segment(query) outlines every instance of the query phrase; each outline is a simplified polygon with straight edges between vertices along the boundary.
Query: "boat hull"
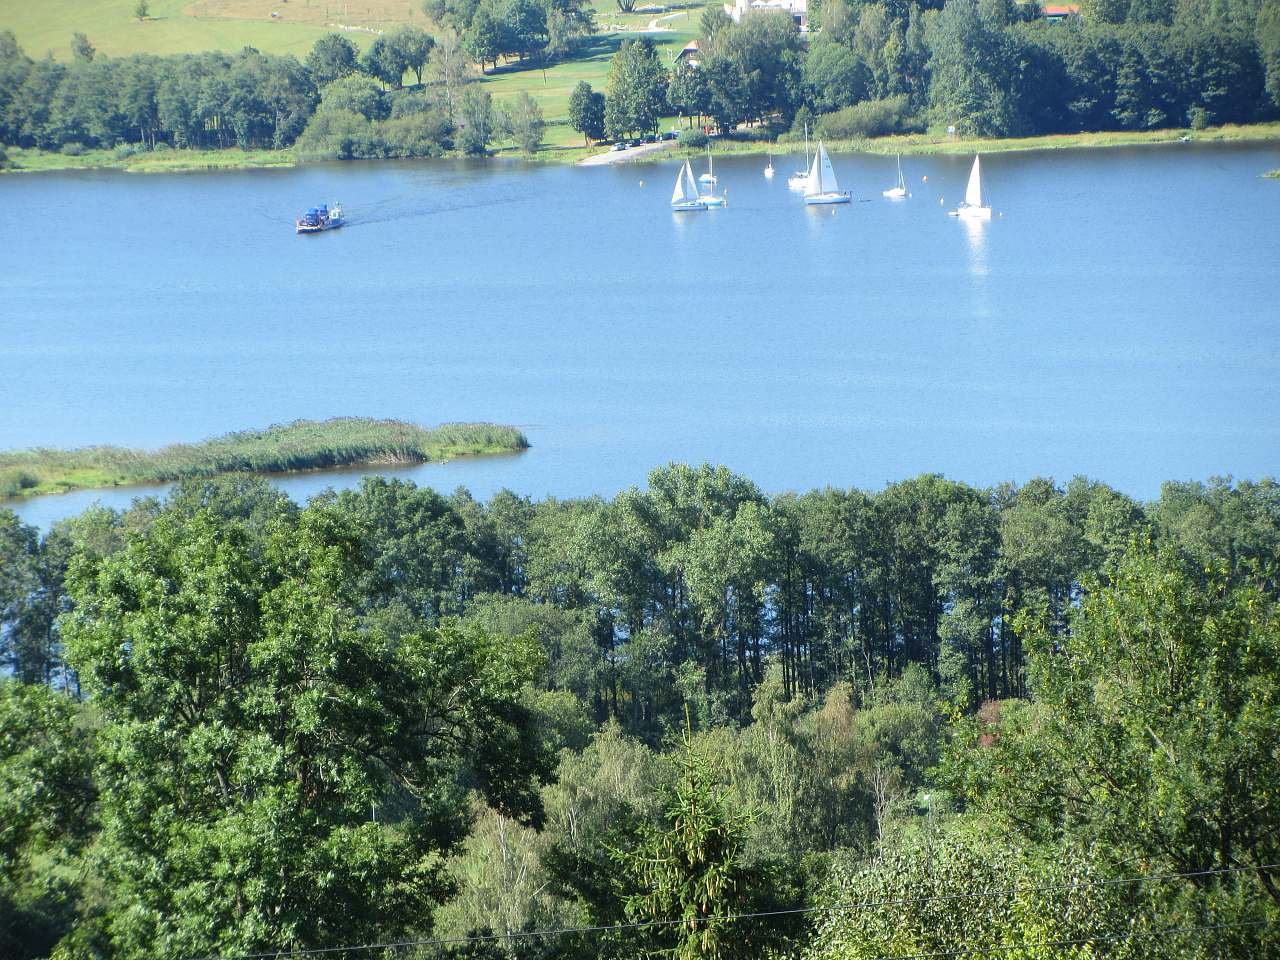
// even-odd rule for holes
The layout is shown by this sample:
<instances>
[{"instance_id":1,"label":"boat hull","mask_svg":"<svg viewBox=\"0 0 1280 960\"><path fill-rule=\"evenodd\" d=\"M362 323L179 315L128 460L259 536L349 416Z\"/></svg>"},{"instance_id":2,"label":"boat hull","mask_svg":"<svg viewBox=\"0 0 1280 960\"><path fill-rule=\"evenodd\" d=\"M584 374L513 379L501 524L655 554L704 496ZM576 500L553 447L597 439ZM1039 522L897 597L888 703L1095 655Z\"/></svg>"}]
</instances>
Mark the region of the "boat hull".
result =
<instances>
[{"instance_id":1,"label":"boat hull","mask_svg":"<svg viewBox=\"0 0 1280 960\"><path fill-rule=\"evenodd\" d=\"M967 220L984 221L991 219L991 209L988 207L979 207L963 206L955 210L950 212L950 215L958 218Z\"/></svg>"},{"instance_id":2,"label":"boat hull","mask_svg":"<svg viewBox=\"0 0 1280 960\"><path fill-rule=\"evenodd\" d=\"M309 225L300 222L296 223L295 230L297 234L314 234L336 229L343 226L344 221L338 220L329 222L322 224Z\"/></svg>"},{"instance_id":3,"label":"boat hull","mask_svg":"<svg viewBox=\"0 0 1280 960\"><path fill-rule=\"evenodd\" d=\"M727 206L727 197L711 196L703 196L703 202L707 208L719 207L723 207Z\"/></svg>"},{"instance_id":4,"label":"boat hull","mask_svg":"<svg viewBox=\"0 0 1280 960\"><path fill-rule=\"evenodd\" d=\"M883 191L883 196L887 198L896 199L904 199L909 195L905 189L906 188L896 187Z\"/></svg>"},{"instance_id":5,"label":"boat hull","mask_svg":"<svg viewBox=\"0 0 1280 960\"><path fill-rule=\"evenodd\" d=\"M838 193L829 193L810 195L805 196L804 200L807 205L817 205L846 204L851 202L851 195L845 191Z\"/></svg>"},{"instance_id":6,"label":"boat hull","mask_svg":"<svg viewBox=\"0 0 1280 960\"><path fill-rule=\"evenodd\" d=\"M704 201L688 201L680 203L671 203L672 212L680 213L681 212L691 212L709 209L707 205Z\"/></svg>"},{"instance_id":7,"label":"boat hull","mask_svg":"<svg viewBox=\"0 0 1280 960\"><path fill-rule=\"evenodd\" d=\"M808 185L808 178L807 173L802 175L793 175L788 178L788 185L790 189L802 191L806 189Z\"/></svg>"}]
</instances>

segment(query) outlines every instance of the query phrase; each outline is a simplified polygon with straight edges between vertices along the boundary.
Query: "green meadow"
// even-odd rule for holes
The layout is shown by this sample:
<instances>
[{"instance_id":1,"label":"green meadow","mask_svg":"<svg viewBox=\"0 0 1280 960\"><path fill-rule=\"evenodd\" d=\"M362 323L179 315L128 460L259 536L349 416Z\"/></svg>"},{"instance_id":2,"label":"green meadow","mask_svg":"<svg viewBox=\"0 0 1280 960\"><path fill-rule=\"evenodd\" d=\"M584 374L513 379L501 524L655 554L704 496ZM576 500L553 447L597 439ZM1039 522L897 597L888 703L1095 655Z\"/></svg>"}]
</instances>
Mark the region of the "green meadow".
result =
<instances>
[{"instance_id":1,"label":"green meadow","mask_svg":"<svg viewBox=\"0 0 1280 960\"><path fill-rule=\"evenodd\" d=\"M517 452L529 446L524 434L512 427L484 423L446 424L432 429L401 421L360 418L337 418L323 421L300 420L263 429L235 432L193 444L173 444L151 452L104 445L68 450L45 448L0 452L0 497L18 497L130 484L166 482L238 472L270 473L372 464L423 463L479 455Z\"/></svg>"},{"instance_id":2,"label":"green meadow","mask_svg":"<svg viewBox=\"0 0 1280 960\"><path fill-rule=\"evenodd\" d=\"M149 18L140 21L133 16L135 0L38 0L0 0L0 28L11 30L31 57L52 56L63 61L71 58L70 42L74 32L83 32L100 53L121 57L137 53L160 54L193 53L214 50L233 52L249 45L268 53L304 56L318 37L329 31L322 18L311 22L272 19L268 8L261 18L255 16L237 17L214 15L229 5L216 3L192 3L187 0L149 0ZM373 35L355 31L345 34L358 43L367 44ZM301 6L306 0L287 0L275 9L288 10L291 5ZM204 9L203 17L195 12Z\"/></svg>"}]
</instances>

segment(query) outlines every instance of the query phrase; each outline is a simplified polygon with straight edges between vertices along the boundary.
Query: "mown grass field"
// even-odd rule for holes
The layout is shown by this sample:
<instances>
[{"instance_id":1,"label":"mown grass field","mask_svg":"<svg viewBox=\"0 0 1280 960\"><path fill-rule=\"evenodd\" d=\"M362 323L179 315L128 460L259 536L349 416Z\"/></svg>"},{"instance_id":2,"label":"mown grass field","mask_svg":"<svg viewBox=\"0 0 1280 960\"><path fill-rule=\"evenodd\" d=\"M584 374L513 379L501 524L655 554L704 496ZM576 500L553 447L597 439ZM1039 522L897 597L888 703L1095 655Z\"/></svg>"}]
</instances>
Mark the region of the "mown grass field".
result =
<instances>
[{"instance_id":1,"label":"mown grass field","mask_svg":"<svg viewBox=\"0 0 1280 960\"><path fill-rule=\"evenodd\" d=\"M50 55L63 61L71 58L70 44L73 32L83 32L102 54L124 56L136 53L169 54L218 50L232 52L251 45L265 52L302 56L327 29L320 24L271 19L247 20L193 16L187 13L188 0L150 0L150 18L142 22L133 17L134 0L0 0L0 28L12 30L27 53L36 58ZM358 43L370 34L350 33ZM289 5L306 0L288 0Z\"/></svg>"},{"instance_id":2,"label":"mown grass field","mask_svg":"<svg viewBox=\"0 0 1280 960\"><path fill-rule=\"evenodd\" d=\"M400 421L359 418L338 418L322 421L301 420L262 429L232 433L194 444L175 444L151 452L103 445L72 450L41 448L0 453L0 497L18 497L129 484L165 482L237 472L263 473L321 469L375 463L421 463L478 455L516 452L529 446L524 434L512 427L489 424L446 424L431 429Z\"/></svg>"}]
</instances>

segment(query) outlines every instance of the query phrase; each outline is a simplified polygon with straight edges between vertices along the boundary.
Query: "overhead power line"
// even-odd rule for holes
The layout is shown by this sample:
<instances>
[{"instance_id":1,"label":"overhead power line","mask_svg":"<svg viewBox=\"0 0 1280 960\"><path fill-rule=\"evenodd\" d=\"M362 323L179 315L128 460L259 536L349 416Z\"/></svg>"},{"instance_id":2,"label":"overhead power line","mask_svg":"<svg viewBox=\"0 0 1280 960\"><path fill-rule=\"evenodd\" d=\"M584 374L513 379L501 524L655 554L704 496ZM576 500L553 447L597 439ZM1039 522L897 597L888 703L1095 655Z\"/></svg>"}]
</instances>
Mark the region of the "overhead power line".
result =
<instances>
[{"instance_id":1,"label":"overhead power line","mask_svg":"<svg viewBox=\"0 0 1280 960\"><path fill-rule=\"evenodd\" d=\"M1244 865L1211 869L1040 885L1019 885L928 896L839 903L692 918L701 923L734 921L816 913L831 913L927 903L1012 896L1020 893L1057 891L1257 872L1280 869L1279 863L1254 866ZM507 940L594 934L681 925L691 922L691 917L615 924L552 928L450 937L439 937L336 946L195 957L190 960L268 960L419 947L446 946ZM1064 946L1103 941L1099 937L1080 940L1017 944L1007 946L881 958L885 960L920 960L984 952L993 953L1038 946ZM1249 923L1172 928L1163 932L1265 925L1265 921ZM1118 939L1148 935L1136 930Z\"/></svg>"}]
</instances>

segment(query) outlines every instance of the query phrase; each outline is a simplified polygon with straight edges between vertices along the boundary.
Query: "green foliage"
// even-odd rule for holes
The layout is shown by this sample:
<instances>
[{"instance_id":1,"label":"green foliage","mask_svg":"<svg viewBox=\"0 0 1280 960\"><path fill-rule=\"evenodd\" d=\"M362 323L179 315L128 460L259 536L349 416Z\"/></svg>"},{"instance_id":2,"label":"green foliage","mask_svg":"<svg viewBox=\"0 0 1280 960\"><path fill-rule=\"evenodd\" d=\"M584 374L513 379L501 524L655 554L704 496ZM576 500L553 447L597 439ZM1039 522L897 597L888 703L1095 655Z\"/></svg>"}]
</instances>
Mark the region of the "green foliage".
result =
<instances>
[{"instance_id":1,"label":"green foliage","mask_svg":"<svg viewBox=\"0 0 1280 960\"><path fill-rule=\"evenodd\" d=\"M421 28L414 26L405 26L392 33L388 40L389 45L396 51L406 68L413 71L418 84L422 84L422 75L435 44L434 38Z\"/></svg>"},{"instance_id":2,"label":"green foliage","mask_svg":"<svg viewBox=\"0 0 1280 960\"><path fill-rule=\"evenodd\" d=\"M537 151L541 143L546 126L541 109L527 91L521 91L513 101L503 105L502 109L505 126L516 143L525 154L531 154Z\"/></svg>"},{"instance_id":3,"label":"green foliage","mask_svg":"<svg viewBox=\"0 0 1280 960\"><path fill-rule=\"evenodd\" d=\"M603 138L605 131L605 99L603 94L593 91L589 83L579 80L570 97L568 109L569 123L574 129L583 134L586 143Z\"/></svg>"},{"instance_id":4,"label":"green foliage","mask_svg":"<svg viewBox=\"0 0 1280 960\"><path fill-rule=\"evenodd\" d=\"M96 49L85 34L81 32L77 32L73 34L71 49L74 57L85 62L91 62L94 58L96 54Z\"/></svg>"},{"instance_id":5,"label":"green foliage","mask_svg":"<svg viewBox=\"0 0 1280 960\"><path fill-rule=\"evenodd\" d=\"M1089 590L1065 635L1040 622L1029 634L1031 679L1037 702L978 715L952 758L950 781L977 808L1011 824L1031 838L1047 842L1075 841L1097 849L1116 862L1144 861L1182 872L1243 864L1259 868L1277 862L1280 828L1274 799L1279 783L1270 730L1280 723L1280 609L1274 596L1274 570L1244 567L1235 576L1225 561L1190 568L1171 544L1157 549L1138 544ZM1276 881L1268 867L1242 879L1279 905ZM1196 884L1213 889L1219 880L1201 876Z\"/></svg>"},{"instance_id":6,"label":"green foliage","mask_svg":"<svg viewBox=\"0 0 1280 960\"><path fill-rule=\"evenodd\" d=\"M903 131L907 125L908 98L904 93L882 100L866 100L834 112L820 115L817 119L816 126L817 133L822 136L835 139L856 139L880 136Z\"/></svg>"},{"instance_id":7,"label":"green foliage","mask_svg":"<svg viewBox=\"0 0 1280 960\"><path fill-rule=\"evenodd\" d=\"M388 636L372 622L362 624L359 588L368 572L365 534L340 511L322 503L301 512L280 511L262 529L203 510L162 512L143 535L107 558L79 560L70 577L75 610L66 627L68 649L101 718L98 778L102 827L96 850L113 905L107 930L117 957L151 956L160 948L193 954L316 947L405 932L447 891L441 857L466 834L465 789L472 786L505 815L537 826L543 818L535 787L549 761L533 738L519 691L541 671L542 655L532 641L497 640L475 629L446 625Z\"/></svg>"},{"instance_id":8,"label":"green foliage","mask_svg":"<svg viewBox=\"0 0 1280 960\"><path fill-rule=\"evenodd\" d=\"M329 33L317 40L305 59L305 65L318 87L323 88L337 80L358 71L359 50L349 39L338 33Z\"/></svg>"},{"instance_id":9,"label":"green foliage","mask_svg":"<svg viewBox=\"0 0 1280 960\"><path fill-rule=\"evenodd\" d=\"M42 448L0 454L0 477L10 476L8 489L0 488L0 496L45 490L128 483L161 482L240 471L275 472L368 463L417 463L475 454L524 449L528 441L516 429L489 424L448 424L430 429L398 421L357 418L337 418L325 421L297 421L256 430L231 433L196 444L176 444L150 452L103 446L67 451ZM336 111L329 117L361 121L357 115ZM25 474L38 476L39 486L23 485Z\"/></svg>"},{"instance_id":10,"label":"green foliage","mask_svg":"<svg viewBox=\"0 0 1280 960\"><path fill-rule=\"evenodd\" d=\"M0 953L15 960L45 956L74 923L75 885L61 868L90 836L95 791L92 776L92 737L77 720L75 704L47 687L0 679Z\"/></svg>"},{"instance_id":11,"label":"green foliage","mask_svg":"<svg viewBox=\"0 0 1280 960\"><path fill-rule=\"evenodd\" d=\"M644 929L640 936L643 954L669 956L683 960L712 960L760 955L761 943L751 935L750 924L725 919L725 915L749 911L755 895L772 880L769 869L748 863L745 854L746 820L728 807L726 792L706 759L687 736L682 750L676 759L676 776L662 791L659 825L644 829L633 847L616 851L613 858L634 884L635 891L626 897L626 916L633 922L658 924Z\"/></svg>"},{"instance_id":12,"label":"green foliage","mask_svg":"<svg viewBox=\"0 0 1280 960\"><path fill-rule=\"evenodd\" d=\"M319 110L323 112L344 111L360 115L367 120L385 120L389 113L389 102L380 85L368 77L356 74L349 74L331 82L322 88Z\"/></svg>"},{"instance_id":13,"label":"green foliage","mask_svg":"<svg viewBox=\"0 0 1280 960\"><path fill-rule=\"evenodd\" d=\"M680 131L678 139L678 144L682 149L700 151L706 148L709 142L709 137L702 130L694 129Z\"/></svg>"},{"instance_id":14,"label":"green foliage","mask_svg":"<svg viewBox=\"0 0 1280 960\"><path fill-rule=\"evenodd\" d=\"M1099 883L1109 878L1078 856L1049 855L1031 848L1010 847L1000 835L960 823L941 830L930 828L883 851L879 857L864 864L839 863L820 902L842 907L821 914L815 941L805 955L808 960L875 960L883 957L945 954L954 949L1029 958L1067 957L1079 960L1100 956L1120 959L1178 955L1152 952L1171 940L1143 935L1153 928L1150 912L1135 915L1129 910L1143 899L1127 900L1133 889Z\"/></svg>"},{"instance_id":15,"label":"green foliage","mask_svg":"<svg viewBox=\"0 0 1280 960\"><path fill-rule=\"evenodd\" d=\"M462 93L460 104L461 124L460 145L466 154L481 156L487 152L487 147L494 134L494 122L492 96L488 91L475 86L468 86Z\"/></svg>"},{"instance_id":16,"label":"green foliage","mask_svg":"<svg viewBox=\"0 0 1280 960\"><path fill-rule=\"evenodd\" d=\"M655 132L665 104L667 73L658 58L652 42L647 38L624 40L618 52L611 61L605 110L605 128L607 135L613 138L636 132Z\"/></svg>"}]
</instances>

